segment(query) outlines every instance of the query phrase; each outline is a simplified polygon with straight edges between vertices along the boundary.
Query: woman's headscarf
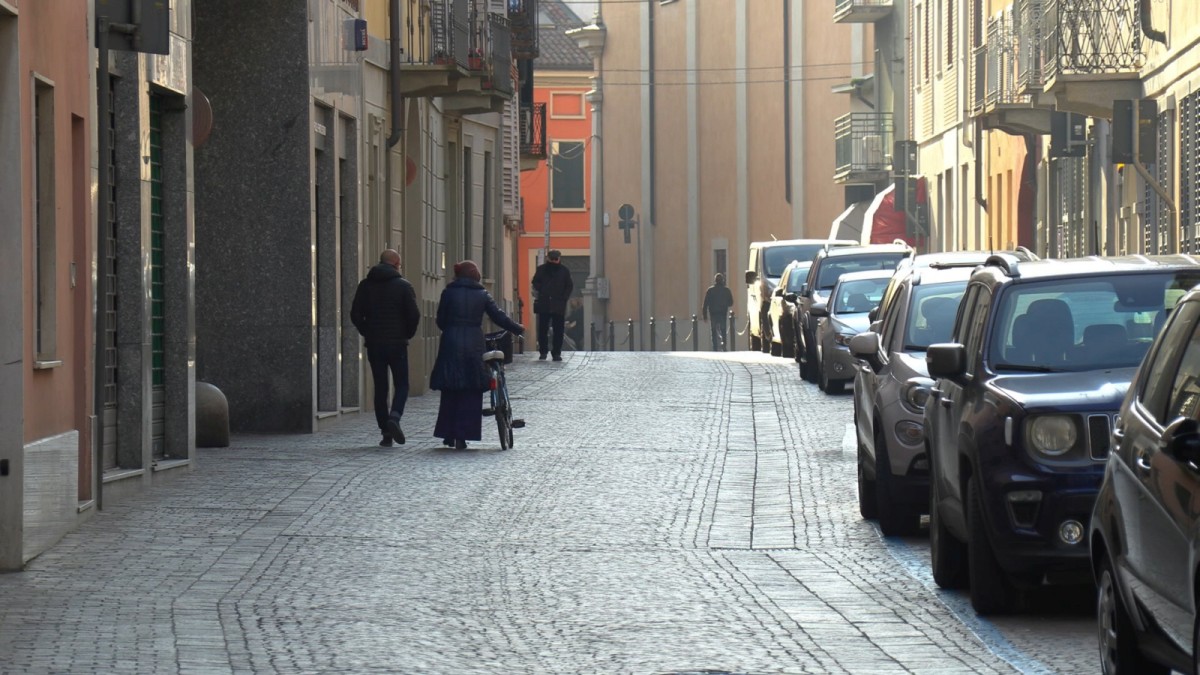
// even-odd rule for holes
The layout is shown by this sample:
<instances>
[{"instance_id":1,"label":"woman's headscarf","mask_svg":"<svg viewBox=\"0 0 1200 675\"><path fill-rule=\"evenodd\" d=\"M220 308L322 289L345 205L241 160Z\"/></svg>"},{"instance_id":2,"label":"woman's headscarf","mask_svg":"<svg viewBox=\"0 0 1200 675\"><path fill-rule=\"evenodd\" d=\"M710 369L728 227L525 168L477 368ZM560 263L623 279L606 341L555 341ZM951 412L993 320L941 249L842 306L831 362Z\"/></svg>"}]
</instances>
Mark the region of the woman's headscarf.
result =
<instances>
[{"instance_id":1,"label":"woman's headscarf","mask_svg":"<svg viewBox=\"0 0 1200 675\"><path fill-rule=\"evenodd\" d=\"M477 265L472 260L463 260L454 265L453 270L455 278L462 279L471 279L477 282L481 281L481 274Z\"/></svg>"}]
</instances>

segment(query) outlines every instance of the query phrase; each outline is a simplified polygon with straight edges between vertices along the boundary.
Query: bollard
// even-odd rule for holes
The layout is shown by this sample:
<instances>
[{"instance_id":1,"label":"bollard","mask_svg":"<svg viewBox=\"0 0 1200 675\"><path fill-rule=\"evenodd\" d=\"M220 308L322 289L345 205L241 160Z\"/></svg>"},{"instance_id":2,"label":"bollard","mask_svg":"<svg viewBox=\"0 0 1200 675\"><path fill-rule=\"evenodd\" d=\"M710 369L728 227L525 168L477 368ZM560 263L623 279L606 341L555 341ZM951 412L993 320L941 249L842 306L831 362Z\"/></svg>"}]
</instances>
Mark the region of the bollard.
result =
<instances>
[{"instance_id":1,"label":"bollard","mask_svg":"<svg viewBox=\"0 0 1200 675\"><path fill-rule=\"evenodd\" d=\"M608 323L608 351L615 351L615 322L611 320Z\"/></svg>"},{"instance_id":2,"label":"bollard","mask_svg":"<svg viewBox=\"0 0 1200 675\"><path fill-rule=\"evenodd\" d=\"M591 351L597 351L597 344L598 332L595 321L590 323Z\"/></svg>"},{"instance_id":3,"label":"bollard","mask_svg":"<svg viewBox=\"0 0 1200 675\"><path fill-rule=\"evenodd\" d=\"M731 311L729 318L729 323L725 349L728 351L735 351L736 324L734 315Z\"/></svg>"},{"instance_id":4,"label":"bollard","mask_svg":"<svg viewBox=\"0 0 1200 675\"><path fill-rule=\"evenodd\" d=\"M634 324L632 318L629 317L627 327L627 342L629 346L629 352L635 351L634 338Z\"/></svg>"},{"instance_id":5,"label":"bollard","mask_svg":"<svg viewBox=\"0 0 1200 675\"><path fill-rule=\"evenodd\" d=\"M669 335L670 341L670 349L672 352L676 351L676 319L673 315L670 318L670 331Z\"/></svg>"},{"instance_id":6,"label":"bollard","mask_svg":"<svg viewBox=\"0 0 1200 675\"><path fill-rule=\"evenodd\" d=\"M700 338L698 330L698 324L696 315L694 313L691 317L692 325L692 331L691 331L693 347L693 351L698 351L698 347Z\"/></svg>"},{"instance_id":7,"label":"bollard","mask_svg":"<svg viewBox=\"0 0 1200 675\"><path fill-rule=\"evenodd\" d=\"M656 351L656 334L655 319L652 315L649 319L649 336L651 351Z\"/></svg>"}]
</instances>

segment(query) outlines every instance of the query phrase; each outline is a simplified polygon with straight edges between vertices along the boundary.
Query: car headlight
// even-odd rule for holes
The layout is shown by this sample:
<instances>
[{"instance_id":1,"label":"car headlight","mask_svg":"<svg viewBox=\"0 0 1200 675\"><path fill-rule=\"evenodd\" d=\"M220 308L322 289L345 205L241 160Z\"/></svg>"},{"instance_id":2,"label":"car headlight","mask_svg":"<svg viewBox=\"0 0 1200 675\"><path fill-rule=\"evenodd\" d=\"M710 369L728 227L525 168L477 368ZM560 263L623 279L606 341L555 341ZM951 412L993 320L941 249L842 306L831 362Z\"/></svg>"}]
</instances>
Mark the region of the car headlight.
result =
<instances>
[{"instance_id":1,"label":"car headlight","mask_svg":"<svg viewBox=\"0 0 1200 675\"><path fill-rule=\"evenodd\" d=\"M930 397L930 393L934 383L931 379L923 377L913 377L903 383L900 393L900 401L902 406L911 413L918 415L922 414Z\"/></svg>"},{"instance_id":2,"label":"car headlight","mask_svg":"<svg viewBox=\"0 0 1200 675\"><path fill-rule=\"evenodd\" d=\"M834 335L834 340L837 345L844 346L848 347L850 340L857 334L843 334L839 333Z\"/></svg>"},{"instance_id":3,"label":"car headlight","mask_svg":"<svg viewBox=\"0 0 1200 675\"><path fill-rule=\"evenodd\" d=\"M1041 454L1056 458L1062 456L1074 447L1078 439L1078 432L1076 422L1072 417L1063 415L1045 415L1032 418L1028 425L1028 439L1031 448Z\"/></svg>"}]
</instances>

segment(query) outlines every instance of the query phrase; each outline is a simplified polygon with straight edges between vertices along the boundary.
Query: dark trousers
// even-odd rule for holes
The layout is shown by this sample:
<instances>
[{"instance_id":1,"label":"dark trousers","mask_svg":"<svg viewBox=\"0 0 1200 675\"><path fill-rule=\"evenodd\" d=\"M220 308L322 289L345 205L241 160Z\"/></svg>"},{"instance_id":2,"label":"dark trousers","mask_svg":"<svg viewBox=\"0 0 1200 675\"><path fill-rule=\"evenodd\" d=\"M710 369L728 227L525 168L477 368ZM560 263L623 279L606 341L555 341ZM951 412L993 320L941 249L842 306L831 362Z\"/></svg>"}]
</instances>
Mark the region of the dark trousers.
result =
<instances>
[{"instance_id":1,"label":"dark trousers","mask_svg":"<svg viewBox=\"0 0 1200 675\"><path fill-rule=\"evenodd\" d=\"M389 388L388 374L390 369L394 389L390 411L395 418L402 417L409 392L409 377L407 345L388 344L366 348L374 383L374 404L375 414L380 430L384 430L389 414L388 398Z\"/></svg>"},{"instance_id":2,"label":"dark trousers","mask_svg":"<svg viewBox=\"0 0 1200 675\"><path fill-rule=\"evenodd\" d=\"M537 318L537 337L539 354L544 356L549 352L555 356L560 356L563 348L564 324L564 314L538 313ZM553 330L552 345L549 335L551 328Z\"/></svg>"},{"instance_id":3,"label":"dark trousers","mask_svg":"<svg viewBox=\"0 0 1200 675\"><path fill-rule=\"evenodd\" d=\"M713 351L727 351L726 331L728 320L726 313L710 314L710 325L712 344Z\"/></svg>"}]
</instances>

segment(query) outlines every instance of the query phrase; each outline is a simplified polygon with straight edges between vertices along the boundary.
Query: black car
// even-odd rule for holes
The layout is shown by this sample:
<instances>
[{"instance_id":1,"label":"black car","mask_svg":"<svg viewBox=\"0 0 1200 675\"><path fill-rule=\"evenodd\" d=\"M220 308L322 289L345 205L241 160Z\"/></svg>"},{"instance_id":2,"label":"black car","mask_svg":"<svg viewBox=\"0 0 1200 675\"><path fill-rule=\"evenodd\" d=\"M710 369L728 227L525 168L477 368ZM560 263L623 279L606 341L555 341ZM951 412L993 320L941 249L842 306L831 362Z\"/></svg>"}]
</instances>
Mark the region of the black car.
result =
<instances>
[{"instance_id":1,"label":"black car","mask_svg":"<svg viewBox=\"0 0 1200 675\"><path fill-rule=\"evenodd\" d=\"M1200 627L1197 617L1200 565L1200 400L1200 290L1193 290L1176 306L1130 387L1114 426L1112 447L1090 525L1090 542L1094 575L1098 586L1097 605L1100 650L1104 674L1196 672Z\"/></svg>"},{"instance_id":2,"label":"black car","mask_svg":"<svg viewBox=\"0 0 1200 675\"><path fill-rule=\"evenodd\" d=\"M1112 423L1136 369L1154 337L1156 320L1183 291L1200 282L1200 268L1190 257L1172 256L1019 262L1012 256L995 256L972 274L957 314L951 343L930 345L925 355L930 376L936 379L924 411L925 440L930 461L930 530L933 577L942 588L969 585L973 607L981 614L1010 610L1019 590L1050 582L1087 582L1091 576L1085 528L1093 508L1109 452Z\"/></svg>"},{"instance_id":3,"label":"black car","mask_svg":"<svg viewBox=\"0 0 1200 675\"><path fill-rule=\"evenodd\" d=\"M894 270L897 264L911 253L911 248L903 244L879 244L825 249L819 252L813 260L806 279L797 298L796 319L796 334L799 340L796 357L800 364L801 376L811 382L817 382L819 377L818 348L816 337L818 318L811 315L809 311L813 305L827 303L833 289L841 275L852 272L879 270Z\"/></svg>"}]
</instances>

